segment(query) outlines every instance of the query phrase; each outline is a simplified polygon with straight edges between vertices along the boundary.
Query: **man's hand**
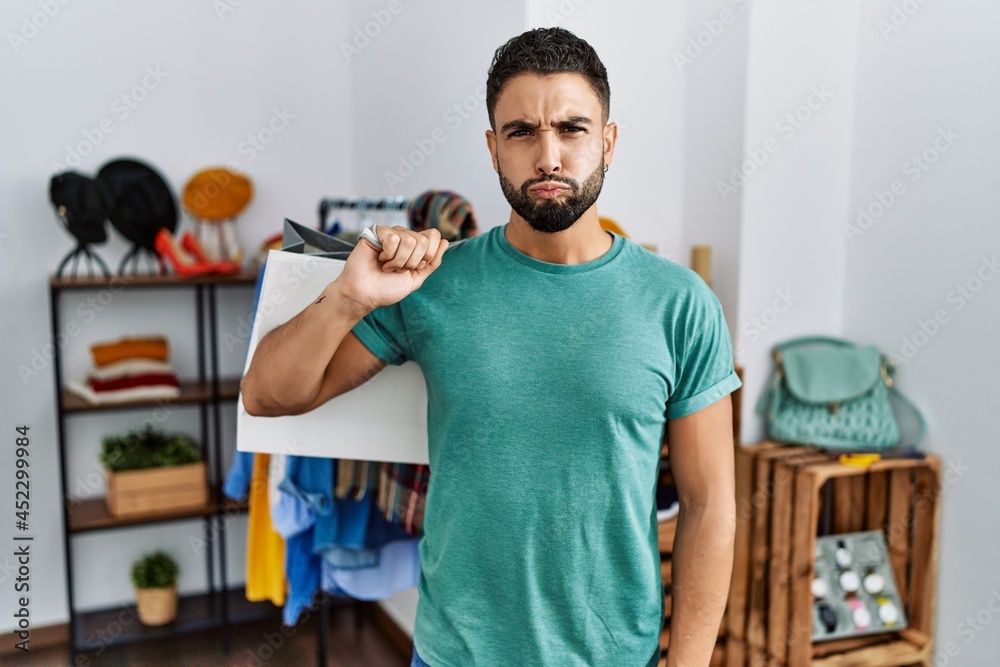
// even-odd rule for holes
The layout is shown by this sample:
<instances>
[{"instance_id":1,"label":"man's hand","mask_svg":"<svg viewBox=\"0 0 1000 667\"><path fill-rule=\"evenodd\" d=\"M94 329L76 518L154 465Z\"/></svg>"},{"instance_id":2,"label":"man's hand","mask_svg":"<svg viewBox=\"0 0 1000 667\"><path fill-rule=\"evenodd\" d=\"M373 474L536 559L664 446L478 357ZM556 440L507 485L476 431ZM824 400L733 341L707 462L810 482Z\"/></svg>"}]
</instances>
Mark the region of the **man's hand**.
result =
<instances>
[{"instance_id":1,"label":"man's hand","mask_svg":"<svg viewBox=\"0 0 1000 667\"><path fill-rule=\"evenodd\" d=\"M359 241L347 259L343 272L333 283L339 290L340 295L355 304L365 312L398 302L420 287L429 275L440 266L443 255L450 242L441 238L439 229L433 228L417 232L398 226L393 227L379 226L376 231L383 247L380 251L367 241Z\"/></svg>"},{"instance_id":2,"label":"man's hand","mask_svg":"<svg viewBox=\"0 0 1000 667\"><path fill-rule=\"evenodd\" d=\"M416 232L400 227L379 227L378 234L383 247L380 251L366 241L359 242L349 256L339 277L327 285L315 301L292 319L263 337L252 356L246 373L240 384L243 406L247 413L258 416L276 416L300 414L360 384L385 366L354 337L348 340L348 347L342 352L341 346L359 320L376 308L396 303L421 286L426 278L440 266L443 254L449 245L437 229Z\"/></svg>"},{"instance_id":3,"label":"man's hand","mask_svg":"<svg viewBox=\"0 0 1000 667\"><path fill-rule=\"evenodd\" d=\"M685 417L667 421L667 440L671 467L678 492L680 508L672 558L672 610L666 667L705 667L709 662L723 618L732 572L736 519L733 426L731 397L727 395L715 403Z\"/></svg>"}]
</instances>

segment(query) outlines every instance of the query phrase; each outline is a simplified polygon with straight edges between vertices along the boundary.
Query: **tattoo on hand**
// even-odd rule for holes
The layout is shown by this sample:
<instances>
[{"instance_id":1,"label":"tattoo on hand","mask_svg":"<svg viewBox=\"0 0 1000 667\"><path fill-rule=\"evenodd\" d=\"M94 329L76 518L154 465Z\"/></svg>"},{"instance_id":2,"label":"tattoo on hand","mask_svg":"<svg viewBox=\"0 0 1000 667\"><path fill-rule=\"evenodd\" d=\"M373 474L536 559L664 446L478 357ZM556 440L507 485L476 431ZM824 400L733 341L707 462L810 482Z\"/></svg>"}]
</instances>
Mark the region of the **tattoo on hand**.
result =
<instances>
[{"instance_id":1,"label":"tattoo on hand","mask_svg":"<svg viewBox=\"0 0 1000 667\"><path fill-rule=\"evenodd\" d=\"M326 298L326 295L324 295L320 297L319 298L315 303L317 304L321 302L322 300Z\"/></svg>"}]
</instances>

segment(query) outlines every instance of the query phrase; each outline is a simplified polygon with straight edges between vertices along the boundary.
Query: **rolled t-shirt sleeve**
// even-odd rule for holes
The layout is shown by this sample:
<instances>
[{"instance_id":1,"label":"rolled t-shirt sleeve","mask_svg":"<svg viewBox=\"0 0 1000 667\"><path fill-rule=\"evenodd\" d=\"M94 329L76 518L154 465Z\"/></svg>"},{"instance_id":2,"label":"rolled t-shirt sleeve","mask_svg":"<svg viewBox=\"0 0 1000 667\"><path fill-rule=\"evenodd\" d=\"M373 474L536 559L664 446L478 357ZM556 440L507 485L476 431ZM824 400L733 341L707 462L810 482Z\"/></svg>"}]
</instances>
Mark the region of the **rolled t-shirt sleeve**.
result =
<instances>
[{"instance_id":1,"label":"rolled t-shirt sleeve","mask_svg":"<svg viewBox=\"0 0 1000 667\"><path fill-rule=\"evenodd\" d=\"M667 402L667 418L678 418L688 415L712 404L740 387L742 383L735 371L732 344L724 314L718 298L708 285L699 280L691 304L687 319L684 350L680 354L675 387Z\"/></svg>"},{"instance_id":2,"label":"rolled t-shirt sleeve","mask_svg":"<svg viewBox=\"0 0 1000 667\"><path fill-rule=\"evenodd\" d=\"M355 325L352 331L369 350L384 363L394 365L400 365L412 357L400 303L378 308L370 312Z\"/></svg>"}]
</instances>

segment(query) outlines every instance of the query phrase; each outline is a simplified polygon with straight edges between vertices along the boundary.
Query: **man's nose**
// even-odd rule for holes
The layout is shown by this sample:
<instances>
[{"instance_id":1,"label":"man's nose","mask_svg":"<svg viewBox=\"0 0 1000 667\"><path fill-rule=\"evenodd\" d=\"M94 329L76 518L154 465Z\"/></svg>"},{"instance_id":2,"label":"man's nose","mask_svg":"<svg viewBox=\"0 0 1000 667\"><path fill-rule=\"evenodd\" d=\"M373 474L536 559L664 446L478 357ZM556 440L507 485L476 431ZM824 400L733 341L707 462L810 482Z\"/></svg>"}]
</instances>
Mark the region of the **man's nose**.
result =
<instances>
[{"instance_id":1,"label":"man's nose","mask_svg":"<svg viewBox=\"0 0 1000 667\"><path fill-rule=\"evenodd\" d=\"M538 133L539 139L537 143L539 152L536 167L541 173L545 174L558 173L561 169L561 160L558 142L553 132L542 131Z\"/></svg>"}]
</instances>

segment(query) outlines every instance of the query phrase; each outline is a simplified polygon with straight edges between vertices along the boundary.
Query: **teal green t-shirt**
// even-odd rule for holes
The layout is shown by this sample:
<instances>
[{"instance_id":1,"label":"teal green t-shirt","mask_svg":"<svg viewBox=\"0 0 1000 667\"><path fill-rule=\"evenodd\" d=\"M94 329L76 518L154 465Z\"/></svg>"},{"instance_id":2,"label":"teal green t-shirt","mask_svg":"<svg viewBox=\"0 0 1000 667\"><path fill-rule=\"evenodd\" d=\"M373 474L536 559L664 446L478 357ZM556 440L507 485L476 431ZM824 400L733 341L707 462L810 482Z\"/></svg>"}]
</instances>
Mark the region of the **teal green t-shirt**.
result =
<instances>
[{"instance_id":1,"label":"teal green t-shirt","mask_svg":"<svg viewBox=\"0 0 1000 667\"><path fill-rule=\"evenodd\" d=\"M663 611L655 496L666 419L682 417L714 403L742 385L734 369L731 340L718 297L697 274L615 233L610 251L583 264L554 264L534 259L511 246L501 224L449 251L421 287L398 303L372 311L352 331L385 364L418 363L426 380L430 475L419 556L420 570L414 640L419 655L432 667L575 666L641 667L656 663Z\"/></svg>"}]
</instances>

